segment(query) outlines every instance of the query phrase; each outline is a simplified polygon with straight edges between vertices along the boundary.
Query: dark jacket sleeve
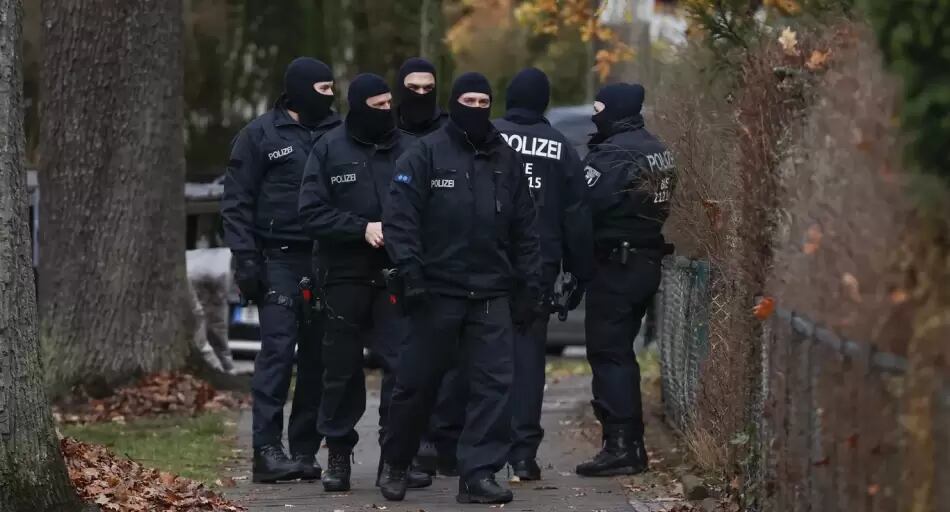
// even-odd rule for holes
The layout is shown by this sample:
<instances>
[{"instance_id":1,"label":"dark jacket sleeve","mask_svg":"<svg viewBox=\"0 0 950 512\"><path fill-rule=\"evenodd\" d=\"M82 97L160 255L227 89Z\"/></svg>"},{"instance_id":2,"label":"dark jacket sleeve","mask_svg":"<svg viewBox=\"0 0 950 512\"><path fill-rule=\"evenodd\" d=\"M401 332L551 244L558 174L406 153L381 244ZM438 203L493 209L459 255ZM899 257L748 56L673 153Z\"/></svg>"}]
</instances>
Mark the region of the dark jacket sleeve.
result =
<instances>
[{"instance_id":1,"label":"dark jacket sleeve","mask_svg":"<svg viewBox=\"0 0 950 512\"><path fill-rule=\"evenodd\" d=\"M511 257L514 268L523 282L525 291L532 296L540 297L542 288L541 281L542 276L540 242L537 217L537 208L531 196L527 180L523 178L523 164L520 157L512 149L514 168L517 172L512 173L514 184L514 209L512 217L510 230L512 245Z\"/></svg>"},{"instance_id":2,"label":"dark jacket sleeve","mask_svg":"<svg viewBox=\"0 0 950 512\"><path fill-rule=\"evenodd\" d=\"M396 161L394 175L390 188L390 195L383 212L383 231L386 249L391 259L403 275L411 279L422 279L422 254L421 231L422 216L428 200L429 192L429 168L431 164L425 144L417 142Z\"/></svg>"},{"instance_id":3,"label":"dark jacket sleeve","mask_svg":"<svg viewBox=\"0 0 950 512\"><path fill-rule=\"evenodd\" d=\"M638 173L641 159L645 159L621 148L611 148L610 150L591 153L585 161L584 173L588 176L594 176L593 180L587 177L587 200L594 217L614 207L628 198L626 193L633 177Z\"/></svg>"},{"instance_id":4,"label":"dark jacket sleeve","mask_svg":"<svg viewBox=\"0 0 950 512\"><path fill-rule=\"evenodd\" d=\"M564 265L565 271L569 272L583 282L589 281L593 274L593 232L591 211L586 201L586 182L583 175L583 167L577 153L571 145L565 144L567 151L566 157L562 164L563 168L564 183L563 187L565 207L562 218Z\"/></svg>"},{"instance_id":5,"label":"dark jacket sleeve","mask_svg":"<svg viewBox=\"0 0 950 512\"><path fill-rule=\"evenodd\" d=\"M221 204L221 211L225 244L236 254L253 254L260 250L254 232L257 199L264 170L259 148L249 135L249 131L245 127L232 142L230 157L223 185L224 189Z\"/></svg>"},{"instance_id":6,"label":"dark jacket sleeve","mask_svg":"<svg viewBox=\"0 0 950 512\"><path fill-rule=\"evenodd\" d=\"M326 169L328 146L324 138L317 142L308 158L305 168L298 202L300 220L306 232L313 238L344 240L359 240L364 237L368 220L352 213L339 209L334 206L329 187L329 177Z\"/></svg>"}]
</instances>

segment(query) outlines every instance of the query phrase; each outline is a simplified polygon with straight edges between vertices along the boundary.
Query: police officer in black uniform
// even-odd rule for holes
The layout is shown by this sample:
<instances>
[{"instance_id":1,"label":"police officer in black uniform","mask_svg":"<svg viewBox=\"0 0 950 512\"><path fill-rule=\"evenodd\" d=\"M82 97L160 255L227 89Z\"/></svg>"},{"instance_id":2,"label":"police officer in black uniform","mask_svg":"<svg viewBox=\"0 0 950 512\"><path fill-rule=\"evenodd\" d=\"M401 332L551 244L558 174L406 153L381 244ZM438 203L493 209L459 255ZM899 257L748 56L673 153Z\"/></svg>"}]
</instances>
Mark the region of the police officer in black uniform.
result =
<instances>
[{"instance_id":1,"label":"police officer in black uniform","mask_svg":"<svg viewBox=\"0 0 950 512\"><path fill-rule=\"evenodd\" d=\"M439 472L447 476L457 476L456 448L464 419L464 388L457 367L449 370L443 379L428 430L421 440L419 451L413 463L414 468L431 475ZM406 60L399 69L395 88L396 114L397 124L407 138L415 140L436 130L446 123L449 117L437 104L437 92L436 69L429 61L415 56Z\"/></svg>"},{"instance_id":2,"label":"police officer in black uniform","mask_svg":"<svg viewBox=\"0 0 950 512\"><path fill-rule=\"evenodd\" d=\"M593 243L590 211L584 201L586 188L578 155L566 138L545 119L544 114L549 102L550 88L548 77L537 68L527 68L516 75L508 86L506 97L506 115L494 124L509 145L522 155L525 178L538 207L542 257L542 287L547 297L553 297L555 280L561 271L572 274L580 283L568 300L568 307L572 309L578 305L582 296L583 284L590 280L593 270ZM513 408L512 429L513 440L508 460L516 476L523 480L538 480L542 474L535 458L544 433L540 424L544 385L548 316L544 315L528 326L525 332L516 334L513 400L518 406Z\"/></svg>"},{"instance_id":3,"label":"police officer in black uniform","mask_svg":"<svg viewBox=\"0 0 950 512\"><path fill-rule=\"evenodd\" d=\"M312 58L297 58L288 67L284 78L285 90L273 109L249 123L234 139L224 185L222 211L225 239L236 261L235 278L244 300L256 302L260 310L261 350L256 359L252 382L253 414L254 481L270 482L300 478L320 479L320 468L315 458L320 442L317 426L322 372L319 344L322 337L322 321L313 309L313 243L300 224L296 205L305 164L311 147L326 132L340 123L338 116L331 110L333 99L333 74L327 65ZM297 348L297 378L288 430L289 446L292 460L287 458L282 446L283 414Z\"/></svg>"},{"instance_id":4,"label":"police officer in black uniform","mask_svg":"<svg viewBox=\"0 0 950 512\"><path fill-rule=\"evenodd\" d=\"M388 298L382 271L392 266L384 248L381 220L384 202L392 179L395 160L402 153L404 141L392 118L390 89L382 78L373 74L362 74L353 79L348 91L349 112L343 125L331 130L314 147L306 166L299 202L301 220L307 230L319 243L327 327L323 347L324 374L319 429L326 438L329 450L328 467L323 476L323 486L328 493L350 490L350 457L358 438L355 427L365 409L365 379L362 366L364 345L382 357L383 369L380 411L381 435L385 428L398 353L409 335L409 321ZM423 487L431 484L431 478L424 473L414 473L412 487Z\"/></svg>"},{"instance_id":5,"label":"police officer in black uniform","mask_svg":"<svg viewBox=\"0 0 950 512\"><path fill-rule=\"evenodd\" d=\"M645 94L642 85L620 83L606 86L596 95L594 120L598 131L591 139L584 169L593 219L595 243L595 273L588 290L586 309L587 356L593 371L593 407L603 429L603 448L592 460L577 466L576 473L585 476L605 476L640 473L648 469L648 460L644 445L639 366L632 348L643 316L658 289L661 275L661 261L666 245L661 231L668 214L675 172L672 156L664 144L645 129L641 109Z\"/></svg>"},{"instance_id":6,"label":"police officer in black uniform","mask_svg":"<svg viewBox=\"0 0 950 512\"><path fill-rule=\"evenodd\" d=\"M468 72L460 76L452 87L449 124L421 139L399 159L383 221L386 248L405 280L404 298L412 320L413 336L401 354L390 412L390 421L383 447L382 494L389 500L402 500L407 486L407 471L428 421L442 376L456 358L463 362L468 387L466 419L457 450L460 475L458 502L506 503L513 495L496 482L493 475L504 466L508 453L511 423L509 404L513 372L513 322L528 325L540 311L540 251L535 209L522 173L523 163L490 123L491 88L484 75ZM512 294L519 283L522 293L511 304Z\"/></svg>"}]
</instances>

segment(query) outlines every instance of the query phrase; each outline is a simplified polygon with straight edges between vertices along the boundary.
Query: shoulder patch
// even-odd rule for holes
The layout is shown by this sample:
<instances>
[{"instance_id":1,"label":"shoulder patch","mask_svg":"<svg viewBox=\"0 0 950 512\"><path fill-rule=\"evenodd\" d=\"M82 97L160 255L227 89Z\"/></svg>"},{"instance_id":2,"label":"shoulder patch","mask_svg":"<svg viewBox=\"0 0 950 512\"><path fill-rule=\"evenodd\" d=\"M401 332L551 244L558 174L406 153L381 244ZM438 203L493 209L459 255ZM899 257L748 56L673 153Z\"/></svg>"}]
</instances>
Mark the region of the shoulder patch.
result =
<instances>
[{"instance_id":1,"label":"shoulder patch","mask_svg":"<svg viewBox=\"0 0 950 512\"><path fill-rule=\"evenodd\" d=\"M394 180L395 182L406 183L406 184L411 183L412 179L413 178L409 175L401 173L394 175Z\"/></svg>"},{"instance_id":2,"label":"shoulder patch","mask_svg":"<svg viewBox=\"0 0 950 512\"><path fill-rule=\"evenodd\" d=\"M589 188L595 186L602 174L602 173L591 166L587 165L584 170L585 172L585 179Z\"/></svg>"}]
</instances>

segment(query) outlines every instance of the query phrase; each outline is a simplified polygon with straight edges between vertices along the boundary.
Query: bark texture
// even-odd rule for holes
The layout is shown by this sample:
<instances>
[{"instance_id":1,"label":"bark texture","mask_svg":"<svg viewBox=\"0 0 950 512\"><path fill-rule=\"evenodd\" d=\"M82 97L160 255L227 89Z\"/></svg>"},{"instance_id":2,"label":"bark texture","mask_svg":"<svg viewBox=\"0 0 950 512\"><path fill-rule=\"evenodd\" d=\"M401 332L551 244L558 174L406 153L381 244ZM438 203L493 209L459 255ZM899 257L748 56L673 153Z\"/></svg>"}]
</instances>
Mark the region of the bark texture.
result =
<instances>
[{"instance_id":1,"label":"bark texture","mask_svg":"<svg viewBox=\"0 0 950 512\"><path fill-rule=\"evenodd\" d=\"M143 373L176 367L183 363L189 347L181 323L182 312L187 311L184 260L184 244L183 37L182 1L178 0L42 0L45 52L42 68L40 199L40 273L41 337L48 360L50 383L57 394L79 383L94 394L103 393Z\"/></svg>"},{"instance_id":2,"label":"bark texture","mask_svg":"<svg viewBox=\"0 0 950 512\"><path fill-rule=\"evenodd\" d=\"M69 481L55 432L42 376L43 372L37 335L37 311L31 259L25 172L22 165L24 146L22 119L22 85L20 51L22 8L19 0L0 0L0 512L41 511L70 511L83 509Z\"/></svg>"}]
</instances>

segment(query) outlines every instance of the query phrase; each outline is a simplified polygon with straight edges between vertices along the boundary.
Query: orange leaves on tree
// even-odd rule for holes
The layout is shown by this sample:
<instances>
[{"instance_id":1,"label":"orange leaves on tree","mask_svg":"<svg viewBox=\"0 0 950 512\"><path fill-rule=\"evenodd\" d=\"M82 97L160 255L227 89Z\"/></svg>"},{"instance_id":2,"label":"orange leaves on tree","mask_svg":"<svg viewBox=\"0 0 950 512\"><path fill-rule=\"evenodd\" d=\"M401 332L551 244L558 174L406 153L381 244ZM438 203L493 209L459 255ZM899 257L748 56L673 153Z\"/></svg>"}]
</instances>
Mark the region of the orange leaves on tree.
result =
<instances>
[{"instance_id":1,"label":"orange leaves on tree","mask_svg":"<svg viewBox=\"0 0 950 512\"><path fill-rule=\"evenodd\" d=\"M774 8L786 15L794 15L799 14L802 10L800 3L796 0L765 0L763 5Z\"/></svg>"},{"instance_id":2,"label":"orange leaves on tree","mask_svg":"<svg viewBox=\"0 0 950 512\"><path fill-rule=\"evenodd\" d=\"M753 315L758 319L763 321L769 318L774 312L776 305L774 298L770 297L762 297L759 301L753 308Z\"/></svg>"},{"instance_id":3,"label":"orange leaves on tree","mask_svg":"<svg viewBox=\"0 0 950 512\"><path fill-rule=\"evenodd\" d=\"M556 35L564 28L576 29L584 42L598 41L605 46L596 52L594 69L602 82L606 79L614 65L620 62L632 59L634 55L633 49L621 40L614 31L600 23L600 10L595 10L589 0L524 0L515 10L515 17L518 22L536 34L545 35Z\"/></svg>"},{"instance_id":4,"label":"orange leaves on tree","mask_svg":"<svg viewBox=\"0 0 950 512\"><path fill-rule=\"evenodd\" d=\"M806 62L805 67L809 70L815 72L826 68L829 58L831 54L831 50L825 51L814 50Z\"/></svg>"}]
</instances>

